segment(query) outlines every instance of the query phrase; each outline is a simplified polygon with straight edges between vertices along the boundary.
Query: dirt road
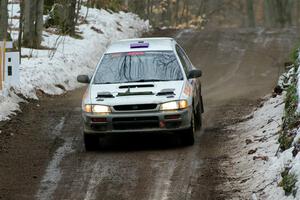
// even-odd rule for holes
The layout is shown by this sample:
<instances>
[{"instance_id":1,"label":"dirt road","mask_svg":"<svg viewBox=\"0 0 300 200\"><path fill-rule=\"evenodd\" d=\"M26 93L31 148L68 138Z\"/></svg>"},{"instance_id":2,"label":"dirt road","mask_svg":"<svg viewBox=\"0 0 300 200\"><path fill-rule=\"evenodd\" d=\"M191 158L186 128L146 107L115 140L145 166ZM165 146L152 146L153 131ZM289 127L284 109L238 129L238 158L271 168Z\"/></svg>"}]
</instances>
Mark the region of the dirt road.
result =
<instances>
[{"instance_id":1,"label":"dirt road","mask_svg":"<svg viewBox=\"0 0 300 200\"><path fill-rule=\"evenodd\" d=\"M175 37L187 50L194 64L203 70L203 95L205 99L205 112L203 129L197 133L195 146L189 147L178 146L178 138L173 136L153 135L136 135L128 134L109 137L104 145L106 150L95 152L85 152L83 148L80 121L80 110L81 96L85 89L79 89L59 97L43 97L40 102L33 102L24 108L24 112L8 122L1 124L0 173L0 199L9 200L30 200L34 199L47 200L71 200L128 199L147 200L238 199L242 198L238 183L241 177L237 174L233 176L229 172L231 168L230 154L238 144L230 143L232 137L240 134L226 131L225 127L238 121L246 114L252 110L260 98L271 92L276 82L284 62L288 56L289 51L297 40L297 35L295 30L288 29L279 31L273 31L237 29L237 30L192 31L188 30L179 31Z\"/></svg>"}]
</instances>

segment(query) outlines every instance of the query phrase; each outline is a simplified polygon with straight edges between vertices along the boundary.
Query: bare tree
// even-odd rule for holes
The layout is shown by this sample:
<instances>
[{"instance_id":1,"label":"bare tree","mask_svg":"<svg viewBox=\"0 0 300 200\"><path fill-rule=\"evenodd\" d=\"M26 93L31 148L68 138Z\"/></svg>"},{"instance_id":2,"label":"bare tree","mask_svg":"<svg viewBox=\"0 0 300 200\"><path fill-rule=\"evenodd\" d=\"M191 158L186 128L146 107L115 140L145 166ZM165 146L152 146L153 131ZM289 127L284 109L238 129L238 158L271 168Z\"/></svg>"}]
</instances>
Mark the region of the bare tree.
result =
<instances>
[{"instance_id":1,"label":"bare tree","mask_svg":"<svg viewBox=\"0 0 300 200\"><path fill-rule=\"evenodd\" d=\"M0 40L7 39L7 35L8 21L8 13L7 8L8 0L0 0Z\"/></svg>"},{"instance_id":2,"label":"bare tree","mask_svg":"<svg viewBox=\"0 0 300 200\"><path fill-rule=\"evenodd\" d=\"M176 0L175 5L175 26L177 26L179 22L178 21L179 8L180 0Z\"/></svg>"},{"instance_id":3,"label":"bare tree","mask_svg":"<svg viewBox=\"0 0 300 200\"><path fill-rule=\"evenodd\" d=\"M150 0L147 0L146 7L146 18L149 19L150 17Z\"/></svg>"},{"instance_id":4,"label":"bare tree","mask_svg":"<svg viewBox=\"0 0 300 200\"><path fill-rule=\"evenodd\" d=\"M21 53L22 41L23 30L24 16L24 1L20 1L20 16L19 27L18 42L18 50L20 54L20 64L21 62L21 55L22 51Z\"/></svg>"},{"instance_id":5,"label":"bare tree","mask_svg":"<svg viewBox=\"0 0 300 200\"><path fill-rule=\"evenodd\" d=\"M283 27L287 24L290 25L291 25L292 21L292 15L291 9L292 11L293 0L275 0L278 14L277 15L278 17L277 21L278 21L280 26Z\"/></svg>"},{"instance_id":6,"label":"bare tree","mask_svg":"<svg viewBox=\"0 0 300 200\"><path fill-rule=\"evenodd\" d=\"M23 44L25 47L34 48L40 48L41 43L42 39L43 23L43 13L44 1L42 0L24 0L24 6L23 15L24 19L23 36Z\"/></svg>"},{"instance_id":7,"label":"bare tree","mask_svg":"<svg viewBox=\"0 0 300 200\"><path fill-rule=\"evenodd\" d=\"M300 1L297 1L296 4L296 17L295 15L296 21L296 25L299 26L300 24Z\"/></svg>"},{"instance_id":8,"label":"bare tree","mask_svg":"<svg viewBox=\"0 0 300 200\"><path fill-rule=\"evenodd\" d=\"M187 27L188 27L189 19L190 9L189 11L190 1L188 0L184 0L183 3L183 7L181 16L180 23L182 22L182 19L184 19Z\"/></svg>"},{"instance_id":9,"label":"bare tree","mask_svg":"<svg viewBox=\"0 0 300 200\"><path fill-rule=\"evenodd\" d=\"M198 3L198 7L197 16L199 16L205 13L205 8L207 3L206 0L199 0Z\"/></svg>"},{"instance_id":10,"label":"bare tree","mask_svg":"<svg viewBox=\"0 0 300 200\"><path fill-rule=\"evenodd\" d=\"M287 24L291 25L292 23L292 12L293 4L296 2L293 0L265 0L264 4L265 18L265 23L267 26L274 27L283 27Z\"/></svg>"},{"instance_id":11,"label":"bare tree","mask_svg":"<svg viewBox=\"0 0 300 200\"><path fill-rule=\"evenodd\" d=\"M78 21L79 15L82 3L82 0L78 0L77 3L77 8L76 12L75 25L79 22Z\"/></svg>"},{"instance_id":12,"label":"bare tree","mask_svg":"<svg viewBox=\"0 0 300 200\"><path fill-rule=\"evenodd\" d=\"M189 27L190 13L190 0L186 0L186 19L185 17L186 22L186 26Z\"/></svg>"},{"instance_id":13,"label":"bare tree","mask_svg":"<svg viewBox=\"0 0 300 200\"><path fill-rule=\"evenodd\" d=\"M254 11L253 0L247 0L247 8L248 22L248 26L251 27L255 27L255 16Z\"/></svg>"},{"instance_id":14,"label":"bare tree","mask_svg":"<svg viewBox=\"0 0 300 200\"><path fill-rule=\"evenodd\" d=\"M63 7L63 17L61 17L61 26L62 32L66 34L73 35L75 34L75 29L76 7L76 0L62 0L61 3Z\"/></svg>"},{"instance_id":15,"label":"bare tree","mask_svg":"<svg viewBox=\"0 0 300 200\"><path fill-rule=\"evenodd\" d=\"M138 14L141 18L145 18L146 16L145 10L147 2L146 2L143 0L133 0L129 1L129 6L134 13Z\"/></svg>"}]
</instances>

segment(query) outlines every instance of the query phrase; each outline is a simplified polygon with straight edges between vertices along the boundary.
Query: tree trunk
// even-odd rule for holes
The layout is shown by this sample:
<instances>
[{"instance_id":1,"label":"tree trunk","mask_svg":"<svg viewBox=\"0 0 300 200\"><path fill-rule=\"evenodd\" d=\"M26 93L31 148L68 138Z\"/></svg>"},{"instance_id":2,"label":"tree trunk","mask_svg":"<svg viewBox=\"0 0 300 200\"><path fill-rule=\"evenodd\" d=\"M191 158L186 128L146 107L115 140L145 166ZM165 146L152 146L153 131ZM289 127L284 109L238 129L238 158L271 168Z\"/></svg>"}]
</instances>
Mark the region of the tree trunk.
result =
<instances>
[{"instance_id":1,"label":"tree trunk","mask_svg":"<svg viewBox=\"0 0 300 200\"><path fill-rule=\"evenodd\" d=\"M247 17L245 17L245 9L244 0L239 0L237 8L238 8L240 14L241 24L242 27L246 27L247 25L246 20L247 22Z\"/></svg>"},{"instance_id":2,"label":"tree trunk","mask_svg":"<svg viewBox=\"0 0 300 200\"><path fill-rule=\"evenodd\" d=\"M67 17L68 22L69 30L68 34L73 35L75 35L75 29L76 23L75 25L76 11L76 0L70 0L70 6L68 14L68 19Z\"/></svg>"},{"instance_id":3,"label":"tree trunk","mask_svg":"<svg viewBox=\"0 0 300 200\"><path fill-rule=\"evenodd\" d=\"M39 48L41 44L42 39L43 23L43 13L44 1L42 0L24 0L24 13L23 11L24 19L23 40L23 44L25 47L32 48Z\"/></svg>"},{"instance_id":4,"label":"tree trunk","mask_svg":"<svg viewBox=\"0 0 300 200\"><path fill-rule=\"evenodd\" d=\"M64 12L60 20L61 20L61 29L62 33L72 35L76 34L75 33L75 25L76 7L76 0L62 0L61 3L63 8L63 12Z\"/></svg>"},{"instance_id":5,"label":"tree trunk","mask_svg":"<svg viewBox=\"0 0 300 200\"><path fill-rule=\"evenodd\" d=\"M264 0L264 21L266 26L270 27L274 26L275 22L275 19L272 1L274 0Z\"/></svg>"},{"instance_id":6,"label":"tree trunk","mask_svg":"<svg viewBox=\"0 0 300 200\"><path fill-rule=\"evenodd\" d=\"M82 3L82 0L78 0L77 4L76 17L75 22L75 26L78 22L78 20L79 16Z\"/></svg>"},{"instance_id":7,"label":"tree trunk","mask_svg":"<svg viewBox=\"0 0 300 200\"><path fill-rule=\"evenodd\" d=\"M19 61L21 64L21 59L22 53L21 55L22 39L23 28L24 18L24 1L20 1L20 16L19 27L18 42L18 50L20 55L20 59Z\"/></svg>"},{"instance_id":8,"label":"tree trunk","mask_svg":"<svg viewBox=\"0 0 300 200\"><path fill-rule=\"evenodd\" d=\"M149 21L150 17L150 8L151 4L150 0L147 0L147 10L146 8L147 12L147 18Z\"/></svg>"},{"instance_id":9,"label":"tree trunk","mask_svg":"<svg viewBox=\"0 0 300 200\"><path fill-rule=\"evenodd\" d=\"M247 6L248 22L248 26L251 27L255 27L255 17L254 13L253 0L247 0Z\"/></svg>"},{"instance_id":10,"label":"tree trunk","mask_svg":"<svg viewBox=\"0 0 300 200\"><path fill-rule=\"evenodd\" d=\"M180 0L176 0L175 5L175 26L179 25L178 24L178 20L179 10L179 6Z\"/></svg>"},{"instance_id":11,"label":"tree trunk","mask_svg":"<svg viewBox=\"0 0 300 200\"><path fill-rule=\"evenodd\" d=\"M33 34L33 28L34 20L33 13L35 13L34 5L33 7L32 4L33 4L32 2L36 0L24 0L24 21L23 38L23 45L26 47L33 47L33 40L32 42Z\"/></svg>"},{"instance_id":12,"label":"tree trunk","mask_svg":"<svg viewBox=\"0 0 300 200\"><path fill-rule=\"evenodd\" d=\"M182 22L183 17L184 18L186 10L186 1L188 0L183 0L183 6L181 15L180 20L180 25Z\"/></svg>"},{"instance_id":13,"label":"tree trunk","mask_svg":"<svg viewBox=\"0 0 300 200\"><path fill-rule=\"evenodd\" d=\"M128 9L129 4L129 0L124 0L124 6Z\"/></svg>"},{"instance_id":14,"label":"tree trunk","mask_svg":"<svg viewBox=\"0 0 300 200\"><path fill-rule=\"evenodd\" d=\"M8 13L7 8L8 0L0 0L0 40L2 40L7 39L7 35L8 21Z\"/></svg>"},{"instance_id":15,"label":"tree trunk","mask_svg":"<svg viewBox=\"0 0 300 200\"><path fill-rule=\"evenodd\" d=\"M41 45L42 40L43 24L43 16L44 0L37 0L36 3L36 12L35 21L34 36L33 41L34 39L34 45L38 47Z\"/></svg>"},{"instance_id":16,"label":"tree trunk","mask_svg":"<svg viewBox=\"0 0 300 200\"><path fill-rule=\"evenodd\" d=\"M188 0L186 0L186 19L185 17L186 23L186 27L189 27L190 13L190 1Z\"/></svg>"},{"instance_id":17,"label":"tree trunk","mask_svg":"<svg viewBox=\"0 0 300 200\"><path fill-rule=\"evenodd\" d=\"M52 8L55 2L55 0L44 0L44 13L47 14Z\"/></svg>"},{"instance_id":18,"label":"tree trunk","mask_svg":"<svg viewBox=\"0 0 300 200\"><path fill-rule=\"evenodd\" d=\"M296 25L299 26L300 26L300 1L298 1L300 0L296 1L296 5L297 3L296 8Z\"/></svg>"},{"instance_id":19,"label":"tree trunk","mask_svg":"<svg viewBox=\"0 0 300 200\"><path fill-rule=\"evenodd\" d=\"M197 16L203 16L201 15L205 14L205 7L207 2L204 0L198 0L198 7Z\"/></svg>"}]
</instances>

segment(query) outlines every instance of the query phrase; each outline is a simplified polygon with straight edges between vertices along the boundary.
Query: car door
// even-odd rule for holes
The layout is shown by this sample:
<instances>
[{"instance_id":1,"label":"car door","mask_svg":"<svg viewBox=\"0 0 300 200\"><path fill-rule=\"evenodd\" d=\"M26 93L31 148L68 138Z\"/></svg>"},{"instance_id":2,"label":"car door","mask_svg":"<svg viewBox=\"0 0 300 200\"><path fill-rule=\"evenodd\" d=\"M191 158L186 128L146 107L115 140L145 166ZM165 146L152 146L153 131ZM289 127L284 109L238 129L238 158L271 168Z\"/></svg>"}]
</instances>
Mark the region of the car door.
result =
<instances>
[{"instance_id":1,"label":"car door","mask_svg":"<svg viewBox=\"0 0 300 200\"><path fill-rule=\"evenodd\" d=\"M189 72L195 68L192 64L185 52L179 45L176 45L176 50L180 60L182 64L187 77L188 77ZM201 84L199 79L188 79L189 83L192 85L193 89L193 94L194 104L197 105L200 103L200 104L202 108L201 95L200 97L201 91Z\"/></svg>"}]
</instances>

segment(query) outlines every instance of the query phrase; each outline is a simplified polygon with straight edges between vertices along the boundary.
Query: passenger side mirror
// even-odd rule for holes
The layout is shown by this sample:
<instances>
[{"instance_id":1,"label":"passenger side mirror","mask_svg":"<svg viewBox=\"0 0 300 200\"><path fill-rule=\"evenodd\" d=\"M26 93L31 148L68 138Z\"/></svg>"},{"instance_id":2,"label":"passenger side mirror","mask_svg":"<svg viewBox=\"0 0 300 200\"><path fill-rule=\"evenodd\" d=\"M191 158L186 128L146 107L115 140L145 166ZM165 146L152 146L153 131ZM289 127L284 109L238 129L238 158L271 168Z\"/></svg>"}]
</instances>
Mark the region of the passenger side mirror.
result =
<instances>
[{"instance_id":1,"label":"passenger side mirror","mask_svg":"<svg viewBox=\"0 0 300 200\"><path fill-rule=\"evenodd\" d=\"M89 76L85 75L80 75L78 76L77 77L77 81L80 83L89 84L90 82L90 80Z\"/></svg>"},{"instance_id":2,"label":"passenger side mirror","mask_svg":"<svg viewBox=\"0 0 300 200\"><path fill-rule=\"evenodd\" d=\"M202 76L202 71L198 69L193 69L195 70L191 70L188 75L188 79L198 78Z\"/></svg>"}]
</instances>

